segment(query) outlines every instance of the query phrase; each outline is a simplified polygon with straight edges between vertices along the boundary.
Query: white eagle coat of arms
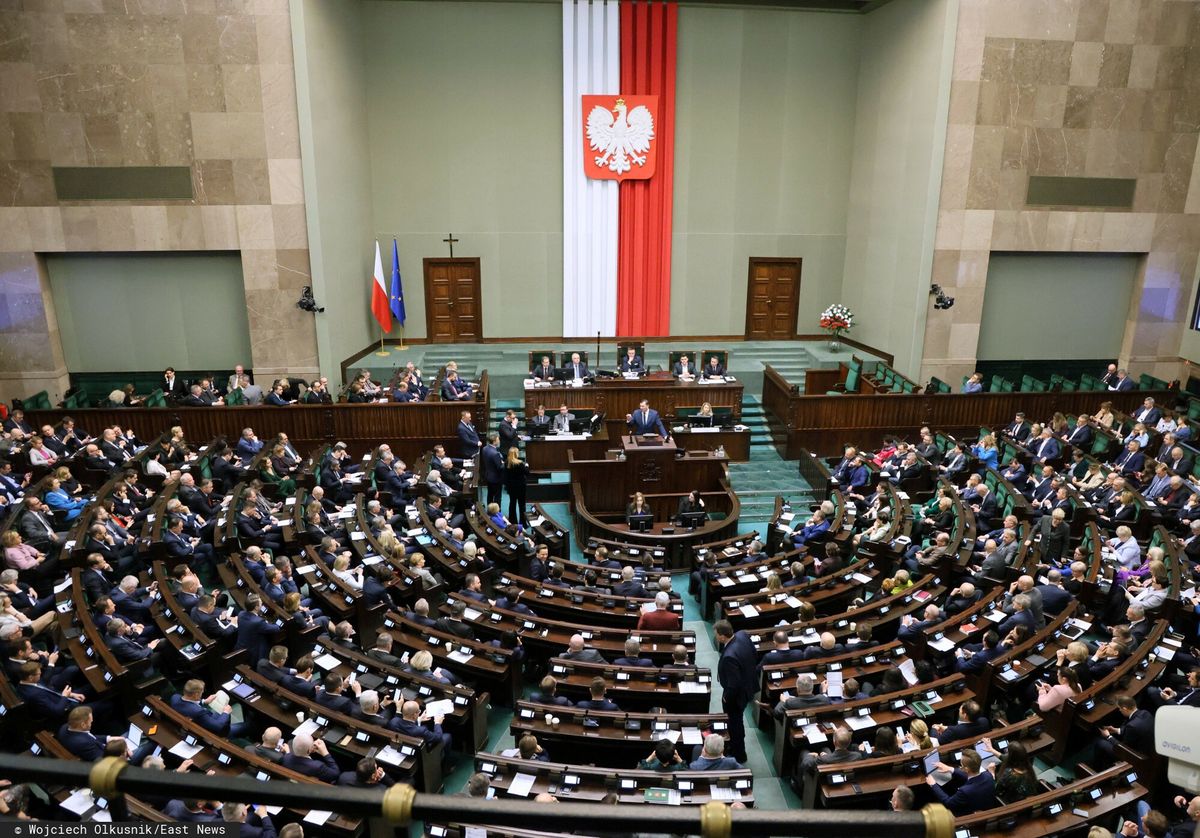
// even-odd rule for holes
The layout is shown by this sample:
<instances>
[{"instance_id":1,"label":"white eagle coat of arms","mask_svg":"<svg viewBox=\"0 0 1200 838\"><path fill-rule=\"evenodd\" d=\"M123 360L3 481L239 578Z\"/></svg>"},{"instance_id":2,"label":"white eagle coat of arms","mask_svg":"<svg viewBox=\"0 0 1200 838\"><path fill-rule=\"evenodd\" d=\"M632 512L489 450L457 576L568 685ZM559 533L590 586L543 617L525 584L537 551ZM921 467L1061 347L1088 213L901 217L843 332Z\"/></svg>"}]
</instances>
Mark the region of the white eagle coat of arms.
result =
<instances>
[{"instance_id":1,"label":"white eagle coat of arms","mask_svg":"<svg viewBox=\"0 0 1200 838\"><path fill-rule=\"evenodd\" d=\"M626 177L645 178L653 175L654 163L651 147L655 136L654 113L646 104L638 104L630 108L624 98L618 98L611 109L595 103L587 113L585 133L589 151L585 153L585 171L592 177L619 179ZM601 97L584 97L593 100Z\"/></svg>"}]
</instances>

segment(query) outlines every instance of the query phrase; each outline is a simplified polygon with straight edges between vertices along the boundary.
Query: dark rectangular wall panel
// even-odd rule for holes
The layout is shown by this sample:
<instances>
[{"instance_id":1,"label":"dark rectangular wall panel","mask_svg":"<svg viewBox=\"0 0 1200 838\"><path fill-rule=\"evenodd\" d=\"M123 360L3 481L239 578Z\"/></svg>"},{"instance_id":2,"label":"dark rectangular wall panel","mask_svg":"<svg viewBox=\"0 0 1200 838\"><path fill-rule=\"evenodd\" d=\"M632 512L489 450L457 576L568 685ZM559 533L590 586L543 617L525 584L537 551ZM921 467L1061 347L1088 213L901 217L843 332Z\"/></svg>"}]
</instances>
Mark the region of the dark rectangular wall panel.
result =
<instances>
[{"instance_id":1,"label":"dark rectangular wall panel","mask_svg":"<svg viewBox=\"0 0 1200 838\"><path fill-rule=\"evenodd\" d=\"M57 198L61 201L96 200L191 200L193 196L191 168L187 166L158 166L132 167L52 167Z\"/></svg>"},{"instance_id":2,"label":"dark rectangular wall panel","mask_svg":"<svg viewBox=\"0 0 1200 838\"><path fill-rule=\"evenodd\" d=\"M1030 176L1026 201L1028 206L1058 206L1080 208L1132 208L1136 186L1136 179L1125 178Z\"/></svg>"}]
</instances>

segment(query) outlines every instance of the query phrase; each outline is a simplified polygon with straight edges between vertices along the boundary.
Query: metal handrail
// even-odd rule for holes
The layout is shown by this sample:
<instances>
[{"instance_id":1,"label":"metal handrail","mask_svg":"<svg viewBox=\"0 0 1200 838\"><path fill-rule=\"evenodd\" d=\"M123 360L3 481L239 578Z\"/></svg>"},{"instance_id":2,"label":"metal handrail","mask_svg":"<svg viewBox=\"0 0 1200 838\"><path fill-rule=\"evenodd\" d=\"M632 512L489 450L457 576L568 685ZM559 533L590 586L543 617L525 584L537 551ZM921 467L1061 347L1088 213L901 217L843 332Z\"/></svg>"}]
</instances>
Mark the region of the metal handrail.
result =
<instances>
[{"instance_id":1,"label":"metal handrail","mask_svg":"<svg viewBox=\"0 0 1200 838\"><path fill-rule=\"evenodd\" d=\"M952 838L954 817L941 805L928 805L922 812L733 809L717 801L695 807L579 803L552 805L510 800L491 800L414 792L411 786L401 784L382 790L271 781L247 782L245 777L234 775L208 775L136 768L116 756L90 763L0 753L0 776L18 782L38 782L54 786L87 787L108 800L115 819L120 819L125 809L122 795L248 802L305 810L316 809L374 819L395 827L405 827L414 820L473 824L587 834L588 830L695 834L710 838L763 835L856 838L873 838L886 833L892 838Z\"/></svg>"}]
</instances>

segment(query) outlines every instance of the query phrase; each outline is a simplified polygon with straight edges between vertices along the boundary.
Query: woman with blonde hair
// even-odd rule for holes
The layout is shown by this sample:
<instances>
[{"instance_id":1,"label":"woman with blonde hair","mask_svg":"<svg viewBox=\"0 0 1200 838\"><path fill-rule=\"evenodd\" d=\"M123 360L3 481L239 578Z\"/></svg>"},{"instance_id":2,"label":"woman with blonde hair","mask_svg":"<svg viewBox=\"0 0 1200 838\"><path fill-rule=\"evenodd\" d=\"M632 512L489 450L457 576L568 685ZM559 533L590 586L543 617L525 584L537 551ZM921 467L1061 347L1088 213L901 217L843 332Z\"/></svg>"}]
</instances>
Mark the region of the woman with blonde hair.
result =
<instances>
[{"instance_id":1,"label":"woman with blonde hair","mask_svg":"<svg viewBox=\"0 0 1200 838\"><path fill-rule=\"evenodd\" d=\"M769 574L765 587L761 589L762 592L771 593L782 591L782 580L777 572L773 572Z\"/></svg>"},{"instance_id":2,"label":"woman with blonde hair","mask_svg":"<svg viewBox=\"0 0 1200 838\"><path fill-rule=\"evenodd\" d=\"M411 655L407 669L413 674L427 678L448 686L453 686L454 682L442 668L433 668L433 656L428 650L421 650Z\"/></svg>"},{"instance_id":3,"label":"woman with blonde hair","mask_svg":"<svg viewBox=\"0 0 1200 838\"><path fill-rule=\"evenodd\" d=\"M990 434L986 434L976 445L972 447L972 453L980 462L983 467L997 468L999 459L999 453L994 436Z\"/></svg>"},{"instance_id":4,"label":"woman with blonde hair","mask_svg":"<svg viewBox=\"0 0 1200 838\"><path fill-rule=\"evenodd\" d=\"M1091 417L1093 421L1107 429L1111 429L1115 419L1112 409L1112 401L1103 401L1096 414Z\"/></svg>"},{"instance_id":5,"label":"woman with blonde hair","mask_svg":"<svg viewBox=\"0 0 1200 838\"><path fill-rule=\"evenodd\" d=\"M350 558L344 554L338 556L335 560L333 566L333 572L335 576L343 581L351 590L360 591L363 589L363 569L361 566L354 568L350 568Z\"/></svg>"},{"instance_id":6,"label":"woman with blonde hair","mask_svg":"<svg viewBox=\"0 0 1200 838\"><path fill-rule=\"evenodd\" d=\"M933 742L930 736L928 724L924 720L918 719L914 719L910 724L909 731L906 738L908 742L915 746L916 749L923 750L929 749L933 747Z\"/></svg>"}]
</instances>

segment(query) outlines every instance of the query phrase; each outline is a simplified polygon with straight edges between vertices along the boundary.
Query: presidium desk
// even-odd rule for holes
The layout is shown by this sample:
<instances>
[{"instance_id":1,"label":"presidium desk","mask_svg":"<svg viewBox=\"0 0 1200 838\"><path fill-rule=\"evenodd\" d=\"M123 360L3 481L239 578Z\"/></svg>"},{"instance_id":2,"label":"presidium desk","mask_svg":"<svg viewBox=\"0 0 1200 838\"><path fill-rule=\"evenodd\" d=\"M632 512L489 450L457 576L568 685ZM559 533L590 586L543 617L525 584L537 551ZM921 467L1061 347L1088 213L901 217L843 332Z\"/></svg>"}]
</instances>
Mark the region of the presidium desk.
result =
<instances>
[{"instance_id":1,"label":"presidium desk","mask_svg":"<svg viewBox=\"0 0 1200 838\"><path fill-rule=\"evenodd\" d=\"M536 413L538 405L544 405L547 415L554 416L562 405L605 415L605 424L594 436L572 435L567 437L527 440L526 449L529 466L536 471L560 471L568 468L567 450L574 450L577 459L601 459L606 451L618 447L621 436L626 433L625 416L637 409L643 398L658 412L668 430L683 422L676 421L678 411L688 408L697 409L707 402L715 409L726 408L732 411L733 421L739 421L744 387L740 380L711 380L679 381L667 372L652 372L640 379L598 379L593 383L577 387L568 385L531 386L527 383L524 391L526 424ZM749 459L749 430L699 429L688 431L672 431L677 444L688 451L712 451L722 446L729 461L745 461Z\"/></svg>"},{"instance_id":2,"label":"presidium desk","mask_svg":"<svg viewBox=\"0 0 1200 838\"><path fill-rule=\"evenodd\" d=\"M664 549L670 569L689 567L692 549L695 545L722 539L736 534L741 506L728 481L727 459L705 452L684 451L672 440L623 436L618 451L605 451L603 458L591 459L568 452L575 537L581 548L591 539L624 542L642 547ZM700 491L710 518L702 525L693 530L675 524L680 499L694 488ZM626 523L625 510L637 491L643 492L654 515L654 523L649 532L633 532Z\"/></svg>"}]
</instances>

